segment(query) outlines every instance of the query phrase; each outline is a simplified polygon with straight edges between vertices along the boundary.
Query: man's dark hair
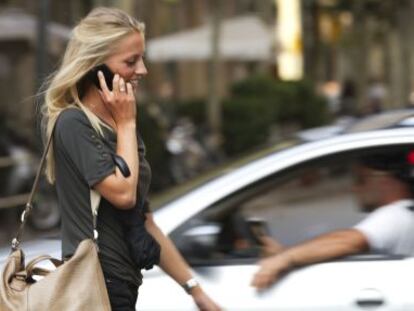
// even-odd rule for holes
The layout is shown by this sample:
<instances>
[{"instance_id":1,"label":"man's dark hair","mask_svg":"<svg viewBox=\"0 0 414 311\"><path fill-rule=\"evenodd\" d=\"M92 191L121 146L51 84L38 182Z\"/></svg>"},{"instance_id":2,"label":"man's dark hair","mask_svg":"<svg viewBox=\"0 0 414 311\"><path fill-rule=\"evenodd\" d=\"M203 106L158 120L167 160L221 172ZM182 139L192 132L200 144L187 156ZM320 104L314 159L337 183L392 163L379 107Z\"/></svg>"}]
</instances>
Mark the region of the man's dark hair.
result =
<instances>
[{"instance_id":1,"label":"man's dark hair","mask_svg":"<svg viewBox=\"0 0 414 311\"><path fill-rule=\"evenodd\" d=\"M372 169L389 173L401 181L407 184L410 189L412 194L414 195L414 150L398 150L398 151L376 154L372 154L364 156L359 159L360 164L364 166Z\"/></svg>"}]
</instances>

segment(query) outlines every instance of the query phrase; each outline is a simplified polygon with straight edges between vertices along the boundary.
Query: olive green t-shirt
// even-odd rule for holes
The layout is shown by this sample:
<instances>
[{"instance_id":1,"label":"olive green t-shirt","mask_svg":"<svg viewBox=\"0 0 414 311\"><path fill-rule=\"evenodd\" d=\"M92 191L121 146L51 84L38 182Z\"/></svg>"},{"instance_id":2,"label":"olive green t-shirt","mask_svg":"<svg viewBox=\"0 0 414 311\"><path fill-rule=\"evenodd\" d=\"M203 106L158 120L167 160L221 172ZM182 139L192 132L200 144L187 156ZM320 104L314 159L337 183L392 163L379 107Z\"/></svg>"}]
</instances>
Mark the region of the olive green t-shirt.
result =
<instances>
[{"instance_id":1,"label":"olive green t-shirt","mask_svg":"<svg viewBox=\"0 0 414 311\"><path fill-rule=\"evenodd\" d=\"M116 153L116 134L104 127L104 138L96 133L82 109L70 108L65 110L59 115L54 132L53 143L53 148L55 160L56 187L62 219L61 223L62 243L62 254L64 258L73 255L80 241L93 237L93 223L90 204L90 188L115 171L115 165L112 155ZM99 209L97 227L99 235L98 243L99 247L99 258L105 275L134 283L139 286L142 282L142 275L132 259L124 235L123 225L117 214L121 211L116 209L113 205L102 197ZM151 170L145 158L145 147L141 138L137 134L140 164L140 168L137 207L145 213L149 211L148 203L146 199L151 177Z\"/></svg>"}]
</instances>

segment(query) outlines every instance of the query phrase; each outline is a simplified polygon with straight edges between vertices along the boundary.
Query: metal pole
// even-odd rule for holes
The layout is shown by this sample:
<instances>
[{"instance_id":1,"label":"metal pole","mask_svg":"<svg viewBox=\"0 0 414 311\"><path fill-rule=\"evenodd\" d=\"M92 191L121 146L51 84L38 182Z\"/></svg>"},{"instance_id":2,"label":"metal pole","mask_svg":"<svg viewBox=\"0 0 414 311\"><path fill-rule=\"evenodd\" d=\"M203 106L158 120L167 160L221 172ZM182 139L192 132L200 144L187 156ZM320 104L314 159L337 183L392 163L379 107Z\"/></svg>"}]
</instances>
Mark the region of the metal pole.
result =
<instances>
[{"instance_id":1,"label":"metal pole","mask_svg":"<svg viewBox=\"0 0 414 311\"><path fill-rule=\"evenodd\" d=\"M48 46L48 37L47 28L49 13L49 0L39 0L38 16L37 23L37 34L36 57L36 90L42 85L43 81L46 76L48 72L47 60Z\"/></svg>"},{"instance_id":2,"label":"metal pole","mask_svg":"<svg viewBox=\"0 0 414 311\"><path fill-rule=\"evenodd\" d=\"M207 106L207 116L209 127L211 131L213 145L213 149L219 151L221 143L221 127L222 127L220 98L218 92L218 72L220 64L220 49L219 45L220 39L220 34L221 12L220 0L214 0L212 6L212 12L210 24L211 30L211 57L208 72L208 90L209 90Z\"/></svg>"},{"instance_id":3,"label":"metal pole","mask_svg":"<svg viewBox=\"0 0 414 311\"><path fill-rule=\"evenodd\" d=\"M35 88L37 92L42 85L45 78L48 73L47 57L48 49L48 37L47 28L49 13L49 0L38 0L37 29L36 59ZM35 101L35 125L34 123L36 134L35 141L39 151L43 149L42 144L40 137L42 137L41 124L41 115L40 110L42 101L40 98Z\"/></svg>"}]
</instances>

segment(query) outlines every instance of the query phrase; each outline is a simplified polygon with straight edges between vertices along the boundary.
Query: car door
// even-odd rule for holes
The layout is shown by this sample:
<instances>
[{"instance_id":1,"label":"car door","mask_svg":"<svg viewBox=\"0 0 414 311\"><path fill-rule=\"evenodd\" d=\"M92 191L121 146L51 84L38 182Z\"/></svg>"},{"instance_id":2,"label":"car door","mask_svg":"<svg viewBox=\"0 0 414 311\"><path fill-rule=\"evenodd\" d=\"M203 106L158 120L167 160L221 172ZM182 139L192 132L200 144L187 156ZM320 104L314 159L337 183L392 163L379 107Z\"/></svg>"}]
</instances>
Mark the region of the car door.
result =
<instances>
[{"instance_id":1,"label":"car door","mask_svg":"<svg viewBox=\"0 0 414 311\"><path fill-rule=\"evenodd\" d=\"M288 274L270 289L259 293L249 285L254 274L257 270L262 251L246 228L250 224L259 220L272 237L279 243L285 246L292 245L332 230L352 227L365 216L358 211L358 206L352 192L352 166L361 153L373 152L373 149L359 149L354 151L346 151L313 159L285 169L252 184L211 205L176 229L171 235L180 250L190 263L206 291L227 310L348 310L412 310L414 306L414 299L410 297L410 287L404 283L405 276L414 272L414 263L411 258L393 257L378 254L363 255L305 267ZM390 147L375 148L375 152L386 152ZM226 226L238 230L232 233L225 230ZM233 215L243 215L235 220ZM225 233L226 237L219 236Z\"/></svg>"},{"instance_id":2,"label":"car door","mask_svg":"<svg viewBox=\"0 0 414 311\"><path fill-rule=\"evenodd\" d=\"M378 310L413 310L413 304L409 285L404 279L404 275L413 272L413 260L406 259L373 258L369 260L360 258L354 261L345 261L319 264L294 271L268 290L261 293L249 286L252 276L258 267L252 264L234 264L227 266L221 265L199 268L195 268L196 275L203 285L204 289L227 310L276 310L303 311L308 310L321 311ZM186 310L193 310L188 304Z\"/></svg>"}]
</instances>

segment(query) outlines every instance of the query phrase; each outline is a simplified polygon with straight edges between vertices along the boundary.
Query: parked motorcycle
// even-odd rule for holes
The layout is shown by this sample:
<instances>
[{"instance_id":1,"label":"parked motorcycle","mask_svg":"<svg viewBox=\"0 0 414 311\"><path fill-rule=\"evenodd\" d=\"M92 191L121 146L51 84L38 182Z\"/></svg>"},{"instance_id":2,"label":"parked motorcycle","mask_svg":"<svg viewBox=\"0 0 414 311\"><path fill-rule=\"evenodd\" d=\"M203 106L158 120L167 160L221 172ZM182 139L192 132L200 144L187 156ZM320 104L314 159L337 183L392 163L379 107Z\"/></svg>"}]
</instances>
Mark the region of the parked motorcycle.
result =
<instances>
[{"instance_id":1,"label":"parked motorcycle","mask_svg":"<svg viewBox=\"0 0 414 311\"><path fill-rule=\"evenodd\" d=\"M24 208L30 193L40 159L38 155L23 144L13 140L12 136L1 132L0 137L0 210L14 208L18 216ZM34 205L29 222L33 228L40 230L50 229L57 226L60 221L60 214L57 203L57 199L54 190L46 181L42 176L39 185L39 189L38 193L34 199Z\"/></svg>"}]
</instances>

